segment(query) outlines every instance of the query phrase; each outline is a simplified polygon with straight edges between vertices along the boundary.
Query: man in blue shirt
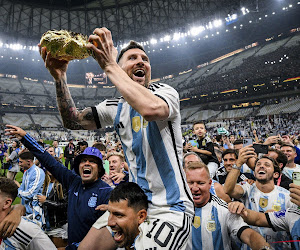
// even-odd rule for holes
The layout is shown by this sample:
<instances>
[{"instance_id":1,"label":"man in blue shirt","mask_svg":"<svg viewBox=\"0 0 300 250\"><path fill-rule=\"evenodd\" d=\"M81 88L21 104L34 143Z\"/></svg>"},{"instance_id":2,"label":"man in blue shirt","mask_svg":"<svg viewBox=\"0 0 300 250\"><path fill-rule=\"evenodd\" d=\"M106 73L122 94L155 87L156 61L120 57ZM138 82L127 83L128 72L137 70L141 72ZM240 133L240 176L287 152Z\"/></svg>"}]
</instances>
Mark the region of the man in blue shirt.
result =
<instances>
[{"instance_id":1,"label":"man in blue shirt","mask_svg":"<svg viewBox=\"0 0 300 250\"><path fill-rule=\"evenodd\" d=\"M80 242L85 236L94 223L103 213L102 211L94 209L99 205L108 203L109 196L112 189L109 185L102 181L101 177L104 173L104 169L102 163L102 155L98 149L91 147L86 148L85 151L74 159L74 167L75 173L54 159L46 150L39 146L37 142L30 135L20 128L12 125L7 125L8 129L6 129L7 135L15 136L21 138L24 146L28 148L48 171L67 189L69 194L68 199L68 245L66 249L76 249Z\"/></svg>"}]
</instances>

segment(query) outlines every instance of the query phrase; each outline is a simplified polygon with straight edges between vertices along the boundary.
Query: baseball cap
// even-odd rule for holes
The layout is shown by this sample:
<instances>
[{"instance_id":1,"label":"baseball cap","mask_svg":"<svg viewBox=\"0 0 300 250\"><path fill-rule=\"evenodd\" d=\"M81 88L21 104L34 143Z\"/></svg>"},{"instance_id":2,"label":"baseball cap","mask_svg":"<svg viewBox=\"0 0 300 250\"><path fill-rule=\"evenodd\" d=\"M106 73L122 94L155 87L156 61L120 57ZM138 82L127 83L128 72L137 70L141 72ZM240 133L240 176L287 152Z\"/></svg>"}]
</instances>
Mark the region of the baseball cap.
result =
<instances>
[{"instance_id":1,"label":"baseball cap","mask_svg":"<svg viewBox=\"0 0 300 250\"><path fill-rule=\"evenodd\" d=\"M102 159L102 155L100 151L97 148L93 147L87 147L82 154L78 155L74 160L74 170L79 176L79 165L83 157L87 156L91 156L98 160L98 165L99 179L105 172L105 171L103 167Z\"/></svg>"}]
</instances>

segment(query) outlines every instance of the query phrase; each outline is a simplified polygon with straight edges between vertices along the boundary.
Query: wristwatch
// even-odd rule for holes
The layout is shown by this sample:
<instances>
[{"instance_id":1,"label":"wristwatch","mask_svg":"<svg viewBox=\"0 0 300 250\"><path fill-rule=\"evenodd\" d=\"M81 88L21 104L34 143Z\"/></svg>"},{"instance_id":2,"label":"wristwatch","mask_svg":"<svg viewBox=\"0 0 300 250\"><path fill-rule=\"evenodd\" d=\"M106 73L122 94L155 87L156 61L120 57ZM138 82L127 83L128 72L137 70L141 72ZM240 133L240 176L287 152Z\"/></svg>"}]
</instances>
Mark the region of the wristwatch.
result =
<instances>
[{"instance_id":1,"label":"wristwatch","mask_svg":"<svg viewBox=\"0 0 300 250\"><path fill-rule=\"evenodd\" d=\"M234 169L241 170L241 167L239 167L235 164L231 167Z\"/></svg>"}]
</instances>

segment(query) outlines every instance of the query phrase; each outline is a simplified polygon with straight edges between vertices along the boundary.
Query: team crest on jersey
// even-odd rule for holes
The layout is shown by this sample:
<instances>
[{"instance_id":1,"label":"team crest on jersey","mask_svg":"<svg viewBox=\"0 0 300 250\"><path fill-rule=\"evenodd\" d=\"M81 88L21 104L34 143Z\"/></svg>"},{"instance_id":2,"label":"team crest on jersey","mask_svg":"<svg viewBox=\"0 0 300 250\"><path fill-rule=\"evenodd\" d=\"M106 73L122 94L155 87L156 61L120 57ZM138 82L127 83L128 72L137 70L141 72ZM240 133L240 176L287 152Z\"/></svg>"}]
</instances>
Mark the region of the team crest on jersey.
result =
<instances>
[{"instance_id":1,"label":"team crest on jersey","mask_svg":"<svg viewBox=\"0 0 300 250\"><path fill-rule=\"evenodd\" d=\"M207 223L206 227L208 231L212 232L216 230L216 224L214 220L209 220Z\"/></svg>"},{"instance_id":2,"label":"team crest on jersey","mask_svg":"<svg viewBox=\"0 0 300 250\"><path fill-rule=\"evenodd\" d=\"M193 225L196 229L200 227L201 223L201 219L200 216L195 216L194 219Z\"/></svg>"},{"instance_id":3,"label":"team crest on jersey","mask_svg":"<svg viewBox=\"0 0 300 250\"><path fill-rule=\"evenodd\" d=\"M140 116L136 116L132 118L132 129L137 133L141 128L141 118Z\"/></svg>"},{"instance_id":4,"label":"team crest on jersey","mask_svg":"<svg viewBox=\"0 0 300 250\"><path fill-rule=\"evenodd\" d=\"M94 193L93 196L91 196L88 202L88 206L94 208L92 207L96 207L97 202L97 198L98 197L94 196Z\"/></svg>"},{"instance_id":5,"label":"team crest on jersey","mask_svg":"<svg viewBox=\"0 0 300 250\"><path fill-rule=\"evenodd\" d=\"M268 203L268 199L264 198L260 198L259 200L259 204L261 208L263 208L267 207Z\"/></svg>"}]
</instances>

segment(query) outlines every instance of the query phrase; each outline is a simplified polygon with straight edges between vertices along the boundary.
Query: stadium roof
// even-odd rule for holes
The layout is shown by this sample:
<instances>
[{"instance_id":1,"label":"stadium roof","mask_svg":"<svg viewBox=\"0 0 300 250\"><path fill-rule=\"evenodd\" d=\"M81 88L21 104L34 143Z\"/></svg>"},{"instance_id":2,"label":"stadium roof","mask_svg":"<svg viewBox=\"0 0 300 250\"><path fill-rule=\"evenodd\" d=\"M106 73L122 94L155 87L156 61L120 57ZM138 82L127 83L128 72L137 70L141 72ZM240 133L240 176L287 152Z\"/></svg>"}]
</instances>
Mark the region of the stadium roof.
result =
<instances>
[{"instance_id":1,"label":"stadium roof","mask_svg":"<svg viewBox=\"0 0 300 250\"><path fill-rule=\"evenodd\" d=\"M149 1L135 0L71 0L7 0L0 0L0 29L3 34L11 35L16 39L29 38L35 40L39 39L44 32L50 29L66 29L85 34L91 34L96 27L107 27L113 32L114 40L119 42L131 39L136 39L148 37L153 33L158 34L162 32L176 32L176 30L181 29L189 24L199 24L209 18L218 18L226 16L234 11L240 10L242 4L248 4L248 8L251 10L255 9L256 1L252 0L176 0L153 0ZM261 0L260 4L267 1Z\"/></svg>"}]
</instances>

